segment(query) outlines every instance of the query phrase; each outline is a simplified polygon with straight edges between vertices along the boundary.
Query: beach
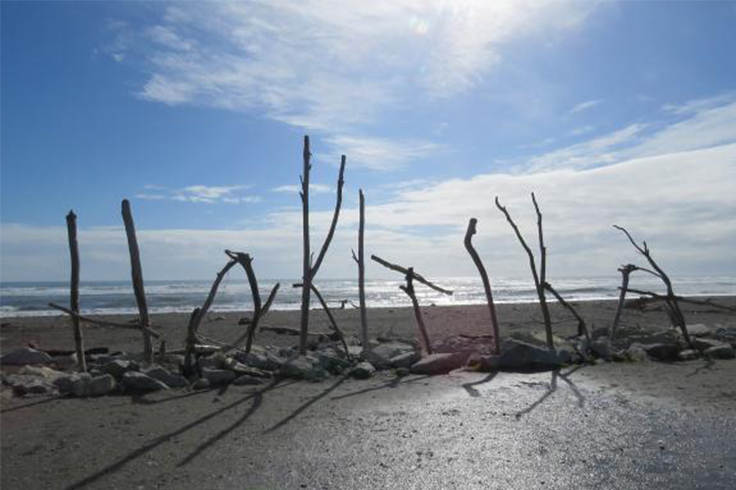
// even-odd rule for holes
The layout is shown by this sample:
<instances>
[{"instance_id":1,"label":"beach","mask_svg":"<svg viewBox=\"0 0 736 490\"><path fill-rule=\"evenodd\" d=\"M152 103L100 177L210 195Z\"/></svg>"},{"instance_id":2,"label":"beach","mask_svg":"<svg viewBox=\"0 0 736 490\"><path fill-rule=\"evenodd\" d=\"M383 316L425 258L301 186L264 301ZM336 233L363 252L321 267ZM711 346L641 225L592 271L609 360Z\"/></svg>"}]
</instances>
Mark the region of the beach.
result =
<instances>
[{"instance_id":1,"label":"beach","mask_svg":"<svg viewBox=\"0 0 736 490\"><path fill-rule=\"evenodd\" d=\"M201 391L174 390L141 396L110 396L82 399L16 398L5 388L2 394L2 488L95 488L683 488L733 488L736 481L736 360L700 360L688 362L599 363L534 374L454 372L443 376L398 376L387 370L366 381L336 376L321 382L272 381L260 387L233 386ZM3 319L1 331L3 353L31 342L43 349L73 349L69 320L61 317ZM487 308L483 306L423 307L428 330L433 341L451 334L488 334ZM405 308L375 308L368 311L372 337L412 339L417 335L412 310ZM133 352L142 349L139 331L86 325L84 332L86 346ZM502 337L520 331L542 331L537 304L498 305ZM201 333L225 341L234 339L245 328L237 323L244 313L210 313ZM667 316L654 305L626 309L621 324L656 330L667 327ZM153 315L152 322L174 350L183 339L188 316L184 314ZM705 306L683 305L689 323L733 326L736 320L734 313ZM609 325L617 303L592 301L575 304L593 329ZM551 306L555 332L562 337L575 333L576 325L555 303ZM360 317L356 308L334 311L338 323L348 336L356 334ZM297 327L298 312L273 312L266 317L264 325ZM260 331L256 343L284 346L295 345L297 337ZM323 311L311 311L312 331L329 331ZM719 304L736 305L736 298L718 298ZM115 322L129 321L132 317L114 317Z\"/></svg>"}]
</instances>

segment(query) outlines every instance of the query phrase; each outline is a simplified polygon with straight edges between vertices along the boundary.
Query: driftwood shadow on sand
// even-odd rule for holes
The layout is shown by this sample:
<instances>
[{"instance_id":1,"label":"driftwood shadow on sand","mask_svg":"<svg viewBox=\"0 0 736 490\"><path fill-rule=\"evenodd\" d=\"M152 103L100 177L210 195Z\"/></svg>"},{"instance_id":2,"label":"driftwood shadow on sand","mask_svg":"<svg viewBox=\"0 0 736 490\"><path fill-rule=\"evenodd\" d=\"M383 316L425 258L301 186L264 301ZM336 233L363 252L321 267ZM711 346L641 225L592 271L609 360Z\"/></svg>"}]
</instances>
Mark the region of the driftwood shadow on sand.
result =
<instances>
[{"instance_id":1,"label":"driftwood shadow on sand","mask_svg":"<svg viewBox=\"0 0 736 490\"><path fill-rule=\"evenodd\" d=\"M577 400L578 407L582 408L585 403L585 397L570 378L569 378L573 373L582 368L582 366L577 366L564 373L557 369L551 372L551 378L546 392L538 399L526 408L516 413L515 417L517 420L530 413L545 402L544 401L557 391L559 378L566 383L567 383Z\"/></svg>"}]
</instances>

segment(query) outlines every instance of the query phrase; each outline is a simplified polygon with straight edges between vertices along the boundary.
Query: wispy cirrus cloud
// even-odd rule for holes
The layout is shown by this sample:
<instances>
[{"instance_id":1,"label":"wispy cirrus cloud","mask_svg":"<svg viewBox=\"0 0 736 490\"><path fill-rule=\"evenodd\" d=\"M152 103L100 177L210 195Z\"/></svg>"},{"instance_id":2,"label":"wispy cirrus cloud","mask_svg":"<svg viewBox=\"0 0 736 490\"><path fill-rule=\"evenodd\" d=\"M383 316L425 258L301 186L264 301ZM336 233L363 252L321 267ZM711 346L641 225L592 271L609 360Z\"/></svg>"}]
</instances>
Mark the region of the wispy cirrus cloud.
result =
<instances>
[{"instance_id":1,"label":"wispy cirrus cloud","mask_svg":"<svg viewBox=\"0 0 736 490\"><path fill-rule=\"evenodd\" d=\"M182 202L211 204L218 203L238 204L245 203L256 203L262 201L261 197L254 195L238 195L238 193L249 188L249 186L238 185L236 186L215 186L195 185L182 188L172 189L163 186L153 185L147 185L143 187L148 191L136 194L136 198L144 200L170 200Z\"/></svg>"},{"instance_id":2,"label":"wispy cirrus cloud","mask_svg":"<svg viewBox=\"0 0 736 490\"><path fill-rule=\"evenodd\" d=\"M601 99L596 99L594 100L590 100L579 103L574 106L569 112L570 114L574 114L586 111L602 103L604 101Z\"/></svg>"},{"instance_id":3,"label":"wispy cirrus cloud","mask_svg":"<svg viewBox=\"0 0 736 490\"><path fill-rule=\"evenodd\" d=\"M301 186L297 185L283 185L271 189L272 192L283 193L292 193L296 194L301 192ZM332 187L330 185L322 184L318 184L310 183L309 190L313 193L328 193L332 191Z\"/></svg>"},{"instance_id":4,"label":"wispy cirrus cloud","mask_svg":"<svg viewBox=\"0 0 736 490\"><path fill-rule=\"evenodd\" d=\"M358 167L379 170L392 170L406 165L410 162L421 159L439 151L444 151L444 147L436 143L417 140L397 140L385 138L377 138L346 135L338 135L327 138L328 144L334 148L339 148L341 153L348 155L348 160L351 167ZM327 154L324 158L338 161L338 154Z\"/></svg>"}]
</instances>

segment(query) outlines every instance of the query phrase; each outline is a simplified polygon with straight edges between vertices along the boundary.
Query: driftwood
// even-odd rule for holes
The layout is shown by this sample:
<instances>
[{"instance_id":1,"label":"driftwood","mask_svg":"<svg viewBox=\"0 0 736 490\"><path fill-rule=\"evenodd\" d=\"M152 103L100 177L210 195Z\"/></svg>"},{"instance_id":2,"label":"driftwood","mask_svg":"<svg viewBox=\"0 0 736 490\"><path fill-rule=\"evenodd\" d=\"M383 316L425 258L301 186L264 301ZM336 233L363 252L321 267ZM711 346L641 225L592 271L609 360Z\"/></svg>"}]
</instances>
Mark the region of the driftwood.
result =
<instances>
[{"instance_id":1,"label":"driftwood","mask_svg":"<svg viewBox=\"0 0 736 490\"><path fill-rule=\"evenodd\" d=\"M184 376L188 377L195 373L201 377L201 368L199 362L199 357L196 350L197 344L197 337L196 330L199 323L201 308L195 308L191 313L187 328L187 336L185 344L185 357L183 369ZM193 367L193 358L196 363L196 371Z\"/></svg>"},{"instance_id":2,"label":"driftwood","mask_svg":"<svg viewBox=\"0 0 736 490\"><path fill-rule=\"evenodd\" d=\"M361 343L364 350L370 350L370 345L368 331L367 312L365 296L365 271L364 248L364 238L365 208L364 195L362 189L359 190L359 225L358 248L358 253L357 258L353 251L353 258L356 262L358 266L358 277L359 299L361 322Z\"/></svg>"},{"instance_id":3,"label":"driftwood","mask_svg":"<svg viewBox=\"0 0 736 490\"><path fill-rule=\"evenodd\" d=\"M122 202L122 215L125 227L128 242L131 264L131 273L134 292L139 311L141 328L143 332L144 350L144 358L146 362L153 363L153 345L150 334L144 329L150 325L149 314L146 299L140 257L135 228L129 201L125 198Z\"/></svg>"},{"instance_id":4,"label":"driftwood","mask_svg":"<svg viewBox=\"0 0 736 490\"><path fill-rule=\"evenodd\" d=\"M78 319L83 322L102 326L123 328L130 329L138 329L143 331L154 338L160 338L160 334L156 332L149 327L143 327L139 322L131 323L121 323L103 320L94 319L75 312L65 307L52 303L48 303L49 307L56 309Z\"/></svg>"},{"instance_id":5,"label":"driftwood","mask_svg":"<svg viewBox=\"0 0 736 490\"><path fill-rule=\"evenodd\" d=\"M624 233L632 245L647 261L653 270L637 267L637 270L641 270L660 278L666 287L667 293L664 297L665 307L667 312L674 327L679 328L687 344L692 348L694 348L692 341L687 330L685 318L679 306L678 298L674 293L671 281L667 274L661 268L652 257L646 241L643 241L641 246L637 243L626 229L617 225L612 225L617 229Z\"/></svg>"},{"instance_id":6,"label":"driftwood","mask_svg":"<svg viewBox=\"0 0 736 490\"><path fill-rule=\"evenodd\" d=\"M79 311L79 286L80 266L77 237L76 216L71 209L66 217L71 265L70 292L70 310L78 315ZM87 371L82 334L79 317L73 314L70 318L72 323L75 346L79 370L83 372Z\"/></svg>"},{"instance_id":7,"label":"driftwood","mask_svg":"<svg viewBox=\"0 0 736 490\"><path fill-rule=\"evenodd\" d=\"M248 254L237 252L226 251L226 254L233 260L240 264L245 269L253 299L254 307L253 317L245 333L239 337L234 341L234 345L238 346L243 340L246 340L245 351L249 353L251 349L254 335L258 327L259 321L267 314L280 286L280 283L275 284L265 304L262 304L256 276L252 266L253 258Z\"/></svg>"},{"instance_id":8,"label":"driftwood","mask_svg":"<svg viewBox=\"0 0 736 490\"><path fill-rule=\"evenodd\" d=\"M389 269L400 273L404 275L408 274L410 270L401 266L389 262L375 255L371 255L372 260ZM414 273L412 268L411 275L412 273L412 279L421 283L437 291L447 295L452 295L453 291L442 288L432 283L417 273Z\"/></svg>"},{"instance_id":9,"label":"driftwood","mask_svg":"<svg viewBox=\"0 0 736 490\"><path fill-rule=\"evenodd\" d=\"M590 337L585 320L578 314L577 310L562 297L549 283L545 282L544 286L546 290L550 292L564 308L568 310L575 318L578 323L578 335L583 336L590 341Z\"/></svg>"},{"instance_id":10,"label":"driftwood","mask_svg":"<svg viewBox=\"0 0 736 490\"><path fill-rule=\"evenodd\" d=\"M493 340L493 349L496 354L500 354L500 336L495 305L493 299L491 287L486 270L479 256L472 243L472 238L476 233L477 218L471 218L469 222L464 241L465 246L480 274L483 284L489 310Z\"/></svg>"},{"instance_id":11,"label":"driftwood","mask_svg":"<svg viewBox=\"0 0 736 490\"><path fill-rule=\"evenodd\" d=\"M537 217L537 222L539 238L540 255L540 269L538 273L534 254L523 237L518 227L513 220L506 208L500 204L498 197L495 198L495 203L497 207L505 216L516 235L520 243L528 255L530 267L535 285L535 287L539 300L544 322L546 336L547 346L550 350L554 349L551 319L546 299L544 283L546 283L546 248L544 244L542 225L542 215L539 210L534 193L531 194Z\"/></svg>"},{"instance_id":12,"label":"driftwood","mask_svg":"<svg viewBox=\"0 0 736 490\"><path fill-rule=\"evenodd\" d=\"M269 331L277 334L286 335L301 336L301 329L298 329L290 327L267 326L263 326L260 331ZM308 332L308 336L330 338L330 333L328 332Z\"/></svg>"},{"instance_id":13,"label":"driftwood","mask_svg":"<svg viewBox=\"0 0 736 490\"><path fill-rule=\"evenodd\" d=\"M318 299L329 320L331 326L335 333L339 338L343 346L347 359L352 361L352 357L349 352L348 346L346 342L345 337L342 331L339 327L329 307L317 287L312 283L311 285L312 291ZM303 286L303 284L294 284L293 287L298 288Z\"/></svg>"},{"instance_id":14,"label":"driftwood","mask_svg":"<svg viewBox=\"0 0 736 490\"><path fill-rule=\"evenodd\" d=\"M706 306L727 311L736 311L736 307L733 307L716 303L710 298L703 300L697 300L677 295L676 294L677 302L691 304L701 306ZM647 296L650 298L639 298L640 300L655 301L664 301L667 297L656 293L630 288L626 289L631 293Z\"/></svg>"},{"instance_id":15,"label":"driftwood","mask_svg":"<svg viewBox=\"0 0 736 490\"><path fill-rule=\"evenodd\" d=\"M344 172L346 157L342 155L337 187L336 203L332 221L326 237L316 261L312 265L312 255L310 243L309 224L309 175L311 168L310 160L311 156L309 137L305 135L303 154L303 174L301 178L301 190L300 195L302 202L303 232L303 273L302 282L304 286L302 290L300 330L300 353L305 354L307 349L310 302L311 284L320 267L332 240L338 220L342 201L342 191L344 183Z\"/></svg>"},{"instance_id":16,"label":"driftwood","mask_svg":"<svg viewBox=\"0 0 736 490\"><path fill-rule=\"evenodd\" d=\"M427 354L432 354L432 349L427 330L423 320L419 304L414 291L413 282L415 275L413 272L413 268L407 268L406 279L406 286L400 286L400 289L406 293L409 297L411 299L414 312L424 348Z\"/></svg>"},{"instance_id":17,"label":"driftwood","mask_svg":"<svg viewBox=\"0 0 736 490\"><path fill-rule=\"evenodd\" d=\"M609 337L610 339L614 339L618 328L625 303L625 298L628 291L628 287L630 275L637 267L632 264L627 264L621 266L618 270L622 275L622 286L618 289L620 289L619 301L617 307L614 319L610 330Z\"/></svg>"}]
</instances>

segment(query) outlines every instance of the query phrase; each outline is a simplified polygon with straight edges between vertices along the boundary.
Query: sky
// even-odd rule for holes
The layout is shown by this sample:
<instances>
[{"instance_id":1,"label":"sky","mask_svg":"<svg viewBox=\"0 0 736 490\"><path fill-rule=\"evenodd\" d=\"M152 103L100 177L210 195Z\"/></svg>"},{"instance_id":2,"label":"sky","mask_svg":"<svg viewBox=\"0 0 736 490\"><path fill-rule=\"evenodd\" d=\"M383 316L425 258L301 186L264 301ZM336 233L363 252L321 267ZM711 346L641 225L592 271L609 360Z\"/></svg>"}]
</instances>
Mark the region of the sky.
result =
<instances>
[{"instance_id":1,"label":"sky","mask_svg":"<svg viewBox=\"0 0 736 490\"><path fill-rule=\"evenodd\" d=\"M620 264L642 261L612 224L626 226L636 238L646 240L659 264L674 275L736 275L736 1L600 1L536 0L456 1L374 0L370 2L286 1L117 1L3 1L0 5L0 278L4 281L66 280L70 272L64 215L72 208L78 216L82 280L123 280L129 276L127 245L120 212L121 199L131 199L146 279L210 279L226 261L225 248L251 253L257 274L264 278L297 278L301 272L301 211L298 190L304 134L312 139L312 245L321 247L333 210L340 155L347 155L345 198L335 238L319 275L326 278L355 278L358 272L349 252L357 246L359 188L366 194L366 252L408 266L429 277L473 276L476 268L462 246L468 219L480 220L474 242L492 278L529 276L527 258L493 200L497 195L535 247L537 225L529 193L535 192L543 213L550 277L615 275ZM368 264L368 278L393 277L376 264Z\"/></svg>"}]
</instances>

